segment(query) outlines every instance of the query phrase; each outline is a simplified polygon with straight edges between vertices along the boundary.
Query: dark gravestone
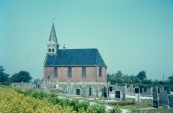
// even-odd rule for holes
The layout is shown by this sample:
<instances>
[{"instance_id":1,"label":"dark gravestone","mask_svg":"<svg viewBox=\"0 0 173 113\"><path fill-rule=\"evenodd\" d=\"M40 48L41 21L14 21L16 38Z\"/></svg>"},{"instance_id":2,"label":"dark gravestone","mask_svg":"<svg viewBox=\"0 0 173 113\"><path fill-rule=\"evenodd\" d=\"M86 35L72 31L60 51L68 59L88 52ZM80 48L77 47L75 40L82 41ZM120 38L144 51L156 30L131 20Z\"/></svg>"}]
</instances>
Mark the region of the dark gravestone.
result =
<instances>
[{"instance_id":1,"label":"dark gravestone","mask_svg":"<svg viewBox=\"0 0 173 113\"><path fill-rule=\"evenodd\" d=\"M80 89L76 89L76 95L80 95Z\"/></svg>"},{"instance_id":2,"label":"dark gravestone","mask_svg":"<svg viewBox=\"0 0 173 113\"><path fill-rule=\"evenodd\" d=\"M159 106L158 95L158 91L156 87L153 87L153 107L158 108Z\"/></svg>"},{"instance_id":3,"label":"dark gravestone","mask_svg":"<svg viewBox=\"0 0 173 113\"><path fill-rule=\"evenodd\" d=\"M121 101L122 99L121 94L122 96L122 92L118 90L116 91L115 92L115 100L117 101Z\"/></svg>"},{"instance_id":4,"label":"dark gravestone","mask_svg":"<svg viewBox=\"0 0 173 113\"><path fill-rule=\"evenodd\" d=\"M90 86L89 91L89 96L92 96L91 90L92 90Z\"/></svg>"},{"instance_id":5,"label":"dark gravestone","mask_svg":"<svg viewBox=\"0 0 173 113\"><path fill-rule=\"evenodd\" d=\"M120 98L121 94L120 95L120 91L116 91L115 93L115 97L118 98Z\"/></svg>"},{"instance_id":6,"label":"dark gravestone","mask_svg":"<svg viewBox=\"0 0 173 113\"><path fill-rule=\"evenodd\" d=\"M169 95L169 107L173 107L173 95Z\"/></svg>"},{"instance_id":7,"label":"dark gravestone","mask_svg":"<svg viewBox=\"0 0 173 113\"><path fill-rule=\"evenodd\" d=\"M107 88L105 86L102 90L102 96L106 98L107 98ZM109 94L109 89L108 91L108 96Z\"/></svg>"},{"instance_id":8,"label":"dark gravestone","mask_svg":"<svg viewBox=\"0 0 173 113\"><path fill-rule=\"evenodd\" d=\"M135 93L139 93L139 88L135 88Z\"/></svg>"},{"instance_id":9,"label":"dark gravestone","mask_svg":"<svg viewBox=\"0 0 173 113\"><path fill-rule=\"evenodd\" d=\"M113 87L111 85L109 88L109 92L110 90L112 93Z\"/></svg>"}]
</instances>

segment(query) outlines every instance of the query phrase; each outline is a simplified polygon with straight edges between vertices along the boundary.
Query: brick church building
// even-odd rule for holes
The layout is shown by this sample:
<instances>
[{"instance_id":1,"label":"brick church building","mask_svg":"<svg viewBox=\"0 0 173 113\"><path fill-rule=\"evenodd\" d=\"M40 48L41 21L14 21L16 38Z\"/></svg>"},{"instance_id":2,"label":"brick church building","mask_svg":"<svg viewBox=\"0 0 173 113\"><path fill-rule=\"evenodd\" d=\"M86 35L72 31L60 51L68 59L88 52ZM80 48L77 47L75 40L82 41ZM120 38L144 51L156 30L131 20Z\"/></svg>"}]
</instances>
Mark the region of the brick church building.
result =
<instances>
[{"instance_id":1,"label":"brick church building","mask_svg":"<svg viewBox=\"0 0 173 113\"><path fill-rule=\"evenodd\" d=\"M61 50L59 47L59 45L57 39L54 24L53 22L50 35L49 40L47 44L47 51L44 63L44 75L43 80L46 81L50 81L54 82L58 80L61 83L65 83L68 81L79 83L81 83L85 82L90 83L104 84L106 83L107 75L107 71L106 73L107 67L99 52L96 48L90 49L66 49L64 46Z\"/></svg>"}]
</instances>

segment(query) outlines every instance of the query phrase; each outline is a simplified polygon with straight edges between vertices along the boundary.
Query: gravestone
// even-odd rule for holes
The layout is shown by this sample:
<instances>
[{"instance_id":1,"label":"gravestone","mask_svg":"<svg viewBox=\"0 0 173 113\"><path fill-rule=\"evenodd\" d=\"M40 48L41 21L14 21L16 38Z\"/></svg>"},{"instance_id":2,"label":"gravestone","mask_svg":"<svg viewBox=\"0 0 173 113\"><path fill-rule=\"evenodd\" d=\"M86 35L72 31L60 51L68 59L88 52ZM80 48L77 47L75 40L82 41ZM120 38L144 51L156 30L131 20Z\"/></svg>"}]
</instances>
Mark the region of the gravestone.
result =
<instances>
[{"instance_id":1,"label":"gravestone","mask_svg":"<svg viewBox=\"0 0 173 113\"><path fill-rule=\"evenodd\" d=\"M105 86L102 90L102 96L106 98L107 98L107 88ZM108 91L108 95L109 95L109 89ZM110 97L108 97L108 98L109 98Z\"/></svg>"},{"instance_id":2,"label":"gravestone","mask_svg":"<svg viewBox=\"0 0 173 113\"><path fill-rule=\"evenodd\" d=\"M139 88L135 88L135 102L140 102L140 89Z\"/></svg>"},{"instance_id":3,"label":"gravestone","mask_svg":"<svg viewBox=\"0 0 173 113\"><path fill-rule=\"evenodd\" d=\"M86 97L87 96L86 94L87 90L86 92L86 86L84 85L82 85L82 97Z\"/></svg>"},{"instance_id":4,"label":"gravestone","mask_svg":"<svg viewBox=\"0 0 173 113\"><path fill-rule=\"evenodd\" d=\"M76 95L80 95L80 89L76 89Z\"/></svg>"},{"instance_id":5,"label":"gravestone","mask_svg":"<svg viewBox=\"0 0 173 113\"><path fill-rule=\"evenodd\" d=\"M133 93L133 84L131 84L130 87L130 93Z\"/></svg>"},{"instance_id":6,"label":"gravestone","mask_svg":"<svg viewBox=\"0 0 173 113\"><path fill-rule=\"evenodd\" d=\"M121 97L122 93L122 92L118 90L116 91L115 92L115 100L117 101L121 101L122 99L122 95Z\"/></svg>"},{"instance_id":7,"label":"gravestone","mask_svg":"<svg viewBox=\"0 0 173 113\"><path fill-rule=\"evenodd\" d=\"M122 101L126 101L126 99L127 89L125 85L124 88L123 86L121 92L122 90Z\"/></svg>"},{"instance_id":8,"label":"gravestone","mask_svg":"<svg viewBox=\"0 0 173 113\"><path fill-rule=\"evenodd\" d=\"M116 85L114 87L114 91L118 90L118 83L116 83Z\"/></svg>"},{"instance_id":9,"label":"gravestone","mask_svg":"<svg viewBox=\"0 0 173 113\"><path fill-rule=\"evenodd\" d=\"M135 93L140 93L139 88L135 88L135 92L134 90Z\"/></svg>"},{"instance_id":10,"label":"gravestone","mask_svg":"<svg viewBox=\"0 0 173 113\"><path fill-rule=\"evenodd\" d=\"M159 89L159 93L162 92L164 92L164 87L162 85Z\"/></svg>"},{"instance_id":11,"label":"gravestone","mask_svg":"<svg viewBox=\"0 0 173 113\"><path fill-rule=\"evenodd\" d=\"M109 86L109 91L112 92L113 88L112 86Z\"/></svg>"},{"instance_id":12,"label":"gravestone","mask_svg":"<svg viewBox=\"0 0 173 113\"><path fill-rule=\"evenodd\" d=\"M153 90L153 107L158 108L159 106L158 95L158 91L156 87L154 87Z\"/></svg>"},{"instance_id":13,"label":"gravestone","mask_svg":"<svg viewBox=\"0 0 173 113\"><path fill-rule=\"evenodd\" d=\"M169 100L167 92L163 92L161 91L159 95L159 105L169 105Z\"/></svg>"},{"instance_id":14,"label":"gravestone","mask_svg":"<svg viewBox=\"0 0 173 113\"><path fill-rule=\"evenodd\" d=\"M152 93L153 88L152 87L148 87L146 93L146 95L152 95L153 91Z\"/></svg>"},{"instance_id":15,"label":"gravestone","mask_svg":"<svg viewBox=\"0 0 173 113\"><path fill-rule=\"evenodd\" d=\"M89 96L93 96L93 87L90 87L89 90Z\"/></svg>"},{"instance_id":16,"label":"gravestone","mask_svg":"<svg viewBox=\"0 0 173 113\"><path fill-rule=\"evenodd\" d=\"M169 95L169 107L173 107L173 95Z\"/></svg>"}]
</instances>

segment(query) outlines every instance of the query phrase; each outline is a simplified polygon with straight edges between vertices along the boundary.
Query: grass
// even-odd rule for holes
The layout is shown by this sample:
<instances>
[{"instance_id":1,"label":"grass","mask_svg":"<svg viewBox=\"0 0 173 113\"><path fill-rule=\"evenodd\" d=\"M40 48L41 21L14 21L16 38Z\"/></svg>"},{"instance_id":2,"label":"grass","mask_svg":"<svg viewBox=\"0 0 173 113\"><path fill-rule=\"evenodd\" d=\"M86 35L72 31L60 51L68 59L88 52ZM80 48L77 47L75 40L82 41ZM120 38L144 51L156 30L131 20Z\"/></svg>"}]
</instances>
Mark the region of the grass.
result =
<instances>
[{"instance_id":1,"label":"grass","mask_svg":"<svg viewBox=\"0 0 173 113\"><path fill-rule=\"evenodd\" d=\"M173 113L173 109L169 109L157 108L159 109L155 109L143 110L147 113Z\"/></svg>"}]
</instances>

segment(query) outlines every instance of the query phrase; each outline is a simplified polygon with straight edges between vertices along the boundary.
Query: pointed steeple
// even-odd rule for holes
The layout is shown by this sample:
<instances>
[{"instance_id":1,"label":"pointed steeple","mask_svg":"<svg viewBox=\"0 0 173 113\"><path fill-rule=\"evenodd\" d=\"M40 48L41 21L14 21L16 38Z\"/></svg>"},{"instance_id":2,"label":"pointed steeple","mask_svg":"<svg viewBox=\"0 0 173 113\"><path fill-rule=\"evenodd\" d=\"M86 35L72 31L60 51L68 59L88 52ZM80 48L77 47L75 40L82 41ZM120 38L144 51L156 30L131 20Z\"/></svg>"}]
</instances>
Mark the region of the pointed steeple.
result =
<instances>
[{"instance_id":1,"label":"pointed steeple","mask_svg":"<svg viewBox=\"0 0 173 113\"><path fill-rule=\"evenodd\" d=\"M50 35L49 40L47 44L47 53L50 54L57 54L59 49L59 45L57 39L54 25L54 22L53 22Z\"/></svg>"},{"instance_id":2,"label":"pointed steeple","mask_svg":"<svg viewBox=\"0 0 173 113\"><path fill-rule=\"evenodd\" d=\"M50 42L53 41L56 43L58 43L57 40L55 29L54 24L54 22L53 22L51 31L49 39Z\"/></svg>"}]
</instances>

